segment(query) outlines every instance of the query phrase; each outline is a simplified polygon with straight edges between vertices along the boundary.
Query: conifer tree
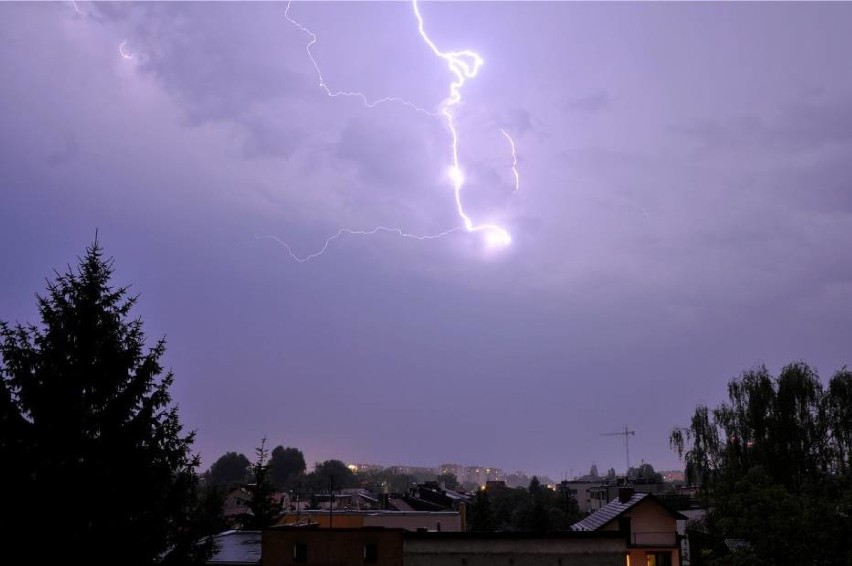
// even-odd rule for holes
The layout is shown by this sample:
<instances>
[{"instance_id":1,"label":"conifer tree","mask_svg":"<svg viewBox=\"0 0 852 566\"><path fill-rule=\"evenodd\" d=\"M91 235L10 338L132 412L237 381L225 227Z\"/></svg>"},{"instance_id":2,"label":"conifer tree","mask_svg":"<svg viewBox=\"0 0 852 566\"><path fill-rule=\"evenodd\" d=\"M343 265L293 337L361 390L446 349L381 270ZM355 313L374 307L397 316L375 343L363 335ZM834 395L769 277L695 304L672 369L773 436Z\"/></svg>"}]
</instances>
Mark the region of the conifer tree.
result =
<instances>
[{"instance_id":1,"label":"conifer tree","mask_svg":"<svg viewBox=\"0 0 852 566\"><path fill-rule=\"evenodd\" d=\"M4 530L27 552L29 563L148 564L159 563L171 549L172 559L185 563L204 559L210 550L194 544L200 535L193 527L193 515L198 507L196 495L198 457L191 453L194 432L184 433L169 392L174 377L159 364L166 347L162 338L147 348L141 320L130 316L138 298L128 294L128 288L112 286L113 261L105 258L97 240L88 247L75 270L70 267L47 283L47 294L36 298L42 324L0 324L0 454L3 460L3 484L15 494L2 508Z\"/></svg>"},{"instance_id":2,"label":"conifer tree","mask_svg":"<svg viewBox=\"0 0 852 566\"><path fill-rule=\"evenodd\" d=\"M248 486L251 493L251 498L248 505L251 512L242 517L243 526L248 529L263 529L271 526L280 513L280 509L273 501L273 487L270 481L269 474L270 469L268 459L268 451L265 447L265 437L256 449L256 459L252 467L253 482Z\"/></svg>"}]
</instances>

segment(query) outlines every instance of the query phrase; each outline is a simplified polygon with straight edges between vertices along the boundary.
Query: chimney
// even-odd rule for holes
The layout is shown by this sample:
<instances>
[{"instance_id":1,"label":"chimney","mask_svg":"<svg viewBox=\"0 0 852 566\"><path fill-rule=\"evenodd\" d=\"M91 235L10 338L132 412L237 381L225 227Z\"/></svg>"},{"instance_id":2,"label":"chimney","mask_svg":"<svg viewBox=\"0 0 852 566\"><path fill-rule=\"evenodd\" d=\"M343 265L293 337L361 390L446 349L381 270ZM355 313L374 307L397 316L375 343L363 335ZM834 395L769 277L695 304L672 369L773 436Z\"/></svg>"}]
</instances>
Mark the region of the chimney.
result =
<instances>
[{"instance_id":1,"label":"chimney","mask_svg":"<svg viewBox=\"0 0 852 566\"><path fill-rule=\"evenodd\" d=\"M630 487L620 487L618 491L618 498L621 503L625 503L629 501L634 494L634 489Z\"/></svg>"}]
</instances>

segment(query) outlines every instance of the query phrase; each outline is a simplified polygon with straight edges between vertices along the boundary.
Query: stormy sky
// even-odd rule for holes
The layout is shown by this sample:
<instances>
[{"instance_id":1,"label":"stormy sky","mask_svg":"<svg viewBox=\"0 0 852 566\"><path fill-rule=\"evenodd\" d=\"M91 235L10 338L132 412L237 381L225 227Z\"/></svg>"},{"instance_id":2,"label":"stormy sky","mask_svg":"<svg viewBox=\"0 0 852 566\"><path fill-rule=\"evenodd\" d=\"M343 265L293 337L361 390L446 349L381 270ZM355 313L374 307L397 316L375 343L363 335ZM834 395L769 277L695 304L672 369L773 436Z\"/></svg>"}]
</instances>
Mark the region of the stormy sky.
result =
<instances>
[{"instance_id":1,"label":"stormy sky","mask_svg":"<svg viewBox=\"0 0 852 566\"><path fill-rule=\"evenodd\" d=\"M488 246L487 233L458 230L437 239L406 238L388 230L366 235L343 234L309 262L294 260L318 252L340 228L366 232L380 226L422 236L462 227L449 175L451 136L439 112L454 77L423 41L410 3L293 3L288 15L317 36L312 52L330 91L362 92L367 102L394 96L427 111L390 101L368 108L358 96L327 97L306 48L312 37L285 18L286 3L41 3L0 3L0 320L37 321L34 296L53 272L75 262L97 231L108 255L115 257L117 284L132 284L150 341L167 336L165 363L177 374L172 393L206 467L227 450L251 454L260 440L302 448L309 463L328 458L393 465L477 464L552 476L625 466L624 442L601 434L631 427L630 464L645 460L659 469L680 467L666 440L672 426L685 426L696 404L721 402L727 380L760 363L774 372L795 359L812 363L825 379L852 359L852 185L852 3L705 3L453 2L420 4L426 31L442 51L474 49L485 61L455 107L464 209L475 223L497 223L512 235L510 246ZM513 155L501 128L515 140L520 187L514 191Z\"/></svg>"}]
</instances>

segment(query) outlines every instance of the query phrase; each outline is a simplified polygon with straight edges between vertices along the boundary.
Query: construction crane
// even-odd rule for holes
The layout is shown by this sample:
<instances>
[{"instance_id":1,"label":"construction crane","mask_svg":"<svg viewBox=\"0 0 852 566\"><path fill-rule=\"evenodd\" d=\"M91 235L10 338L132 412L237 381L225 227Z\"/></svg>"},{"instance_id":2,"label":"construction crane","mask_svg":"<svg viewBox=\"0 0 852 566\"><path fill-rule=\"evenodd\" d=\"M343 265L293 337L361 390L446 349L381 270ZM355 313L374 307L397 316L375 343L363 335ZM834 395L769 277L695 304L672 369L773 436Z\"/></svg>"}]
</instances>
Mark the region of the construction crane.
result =
<instances>
[{"instance_id":1,"label":"construction crane","mask_svg":"<svg viewBox=\"0 0 852 566\"><path fill-rule=\"evenodd\" d=\"M630 467L629 462L629 436L635 435L636 431L632 430L629 430L625 424L624 430L619 432L601 433L602 436L624 436L625 445L626 453L626 459L627 467L625 471L626 475L629 471Z\"/></svg>"}]
</instances>

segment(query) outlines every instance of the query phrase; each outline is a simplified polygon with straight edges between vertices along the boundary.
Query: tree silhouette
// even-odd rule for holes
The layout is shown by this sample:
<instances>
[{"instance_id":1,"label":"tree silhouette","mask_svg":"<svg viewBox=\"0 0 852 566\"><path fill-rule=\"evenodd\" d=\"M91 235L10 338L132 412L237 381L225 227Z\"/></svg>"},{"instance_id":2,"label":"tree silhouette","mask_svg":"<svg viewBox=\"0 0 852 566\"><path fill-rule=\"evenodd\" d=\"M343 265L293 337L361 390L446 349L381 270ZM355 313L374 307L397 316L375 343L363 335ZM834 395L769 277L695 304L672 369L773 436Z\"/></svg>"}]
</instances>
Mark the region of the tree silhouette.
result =
<instances>
[{"instance_id":1,"label":"tree silhouette","mask_svg":"<svg viewBox=\"0 0 852 566\"><path fill-rule=\"evenodd\" d=\"M129 317L138 297L128 295L127 287L112 287L113 261L104 259L98 240L89 246L76 269L70 268L47 283L47 294L36 297L42 324L14 325L0 322L0 451L3 457L4 483L15 493L2 506L4 534L26 549L29 562L152 564L171 549L171 557L184 563L204 559L209 548L200 548L195 542L200 535L192 518L199 505L196 496L198 458L190 452L194 433L184 434L169 392L174 376L159 365L166 346L162 339L147 349L141 319ZM61 513L61 527L46 526L56 513Z\"/></svg>"},{"instance_id":2,"label":"tree silhouette","mask_svg":"<svg viewBox=\"0 0 852 566\"><path fill-rule=\"evenodd\" d=\"M248 505L250 512L240 519L246 529L264 529L270 526L279 515L281 510L272 501L273 489L269 477L268 451L265 447L265 437L256 449L256 459L252 467L252 481L248 486L251 496Z\"/></svg>"},{"instance_id":3,"label":"tree silhouette","mask_svg":"<svg viewBox=\"0 0 852 566\"><path fill-rule=\"evenodd\" d=\"M237 452L227 452L214 462L209 471L209 476L211 484L218 487L227 489L243 483L248 479L249 471L251 463L245 455Z\"/></svg>"},{"instance_id":4,"label":"tree silhouette","mask_svg":"<svg viewBox=\"0 0 852 566\"><path fill-rule=\"evenodd\" d=\"M776 379L762 366L742 373L728 384L728 401L713 409L700 405L695 410L688 429L676 428L671 433L670 442L685 461L688 482L701 487L712 508L708 523L712 533L721 538L743 538L751 543L751 555L744 557L752 564L852 564L852 543L848 535L852 530L852 479L849 475L849 460L852 425L850 404L852 389L852 374L844 368L836 373L825 390L817 373L805 363L797 362L784 367Z\"/></svg>"},{"instance_id":5,"label":"tree silhouette","mask_svg":"<svg viewBox=\"0 0 852 566\"><path fill-rule=\"evenodd\" d=\"M273 485L278 489L284 490L293 488L296 481L305 470L306 465L303 453L299 449L291 447L285 448L279 445L272 450L271 457L269 462L270 470L270 479Z\"/></svg>"}]
</instances>

